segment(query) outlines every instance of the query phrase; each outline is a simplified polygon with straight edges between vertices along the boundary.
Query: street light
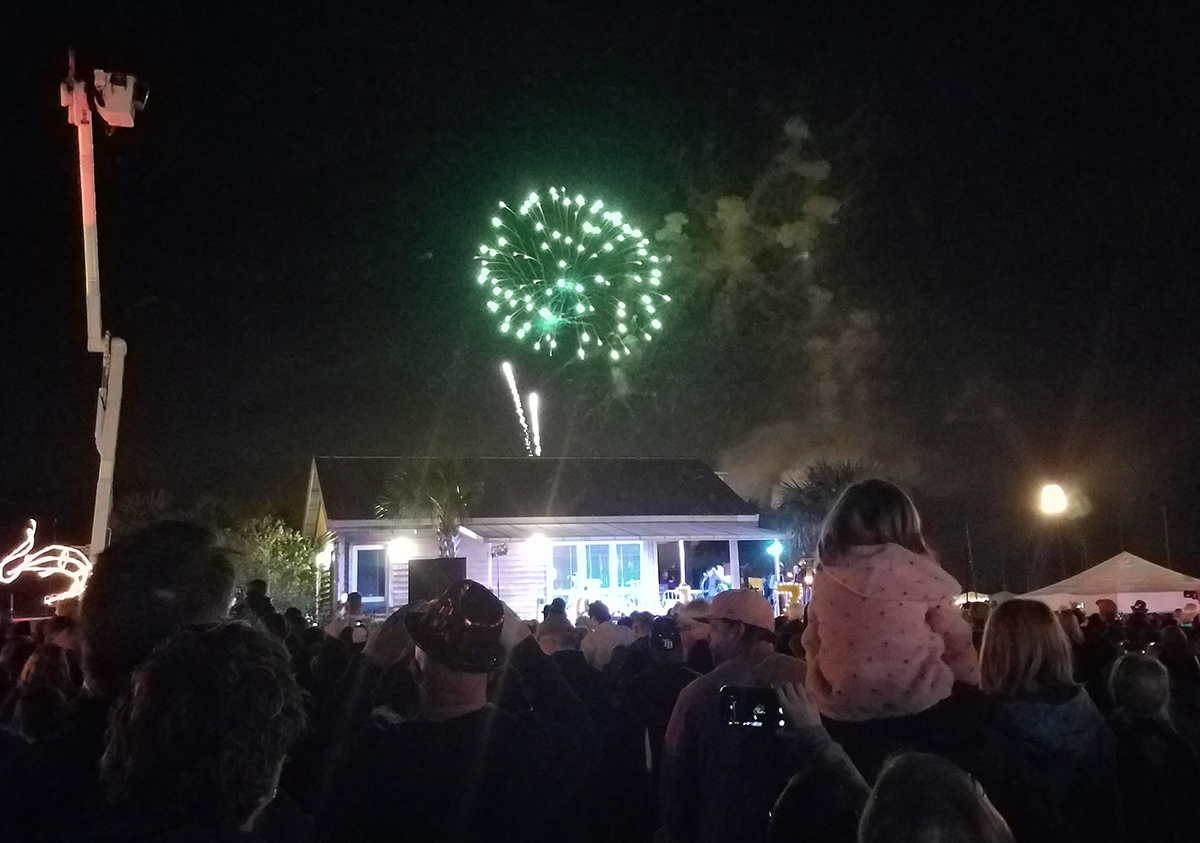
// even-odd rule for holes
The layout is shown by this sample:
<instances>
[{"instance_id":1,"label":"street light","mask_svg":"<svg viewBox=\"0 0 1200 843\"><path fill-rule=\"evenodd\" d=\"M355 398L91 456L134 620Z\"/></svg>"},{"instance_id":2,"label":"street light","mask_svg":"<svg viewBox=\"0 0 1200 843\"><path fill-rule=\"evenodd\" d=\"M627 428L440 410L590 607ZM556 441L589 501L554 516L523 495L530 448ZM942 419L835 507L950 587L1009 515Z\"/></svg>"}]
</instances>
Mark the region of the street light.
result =
<instances>
[{"instance_id":1,"label":"street light","mask_svg":"<svg viewBox=\"0 0 1200 843\"><path fill-rule=\"evenodd\" d=\"M1061 515L1066 511L1068 503L1067 495L1061 486L1057 484L1048 484L1042 487L1040 498L1040 510L1047 515Z\"/></svg>"},{"instance_id":2,"label":"street light","mask_svg":"<svg viewBox=\"0 0 1200 843\"><path fill-rule=\"evenodd\" d=\"M1060 571L1063 579L1066 579L1065 555L1061 535L1061 517L1066 511L1068 507L1068 498L1062 487L1057 484L1047 484L1042 487L1039 504L1041 512L1045 515L1053 519L1060 558Z\"/></svg>"}]
</instances>

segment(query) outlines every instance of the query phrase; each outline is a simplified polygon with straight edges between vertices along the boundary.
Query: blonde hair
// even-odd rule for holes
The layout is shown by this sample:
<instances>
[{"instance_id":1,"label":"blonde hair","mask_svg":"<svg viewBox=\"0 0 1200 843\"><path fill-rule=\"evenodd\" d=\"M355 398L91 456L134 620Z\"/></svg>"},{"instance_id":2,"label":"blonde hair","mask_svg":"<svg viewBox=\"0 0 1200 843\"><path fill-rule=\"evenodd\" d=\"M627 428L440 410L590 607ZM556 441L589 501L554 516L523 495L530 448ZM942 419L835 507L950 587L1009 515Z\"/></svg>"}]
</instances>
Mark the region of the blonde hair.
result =
<instances>
[{"instance_id":1,"label":"blonde hair","mask_svg":"<svg viewBox=\"0 0 1200 843\"><path fill-rule=\"evenodd\" d=\"M1057 612L1057 617L1065 632L1070 643L1077 646L1083 644L1085 639L1078 618L1074 612L1070 610Z\"/></svg>"},{"instance_id":2,"label":"blonde hair","mask_svg":"<svg viewBox=\"0 0 1200 843\"><path fill-rule=\"evenodd\" d=\"M898 486L882 479L869 479L848 486L840 493L822 524L818 546L818 554L823 563L844 555L851 547L877 545L890 543L899 545L915 553L928 554L928 549L922 534L920 516L910 496Z\"/></svg>"},{"instance_id":3,"label":"blonde hair","mask_svg":"<svg viewBox=\"0 0 1200 843\"><path fill-rule=\"evenodd\" d=\"M981 651L981 687L986 693L1008 697L1074 687L1071 648L1063 628L1049 607L1039 601L1013 598L1000 605L993 611L985 629Z\"/></svg>"}]
</instances>

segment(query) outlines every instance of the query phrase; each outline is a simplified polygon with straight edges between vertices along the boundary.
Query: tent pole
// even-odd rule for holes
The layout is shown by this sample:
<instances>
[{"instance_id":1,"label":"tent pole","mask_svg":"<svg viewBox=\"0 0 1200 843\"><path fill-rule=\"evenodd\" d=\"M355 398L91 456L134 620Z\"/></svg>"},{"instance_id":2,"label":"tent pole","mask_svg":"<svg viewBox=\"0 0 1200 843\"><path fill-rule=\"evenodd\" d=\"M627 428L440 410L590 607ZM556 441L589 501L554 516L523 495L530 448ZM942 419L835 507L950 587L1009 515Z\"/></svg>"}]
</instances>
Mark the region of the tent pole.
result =
<instances>
[{"instance_id":1,"label":"tent pole","mask_svg":"<svg viewBox=\"0 0 1200 843\"><path fill-rule=\"evenodd\" d=\"M1167 512L1167 508L1164 504L1162 508L1162 516L1164 532L1164 539L1167 563L1168 567L1171 565L1171 553L1169 535L1169 526Z\"/></svg>"}]
</instances>

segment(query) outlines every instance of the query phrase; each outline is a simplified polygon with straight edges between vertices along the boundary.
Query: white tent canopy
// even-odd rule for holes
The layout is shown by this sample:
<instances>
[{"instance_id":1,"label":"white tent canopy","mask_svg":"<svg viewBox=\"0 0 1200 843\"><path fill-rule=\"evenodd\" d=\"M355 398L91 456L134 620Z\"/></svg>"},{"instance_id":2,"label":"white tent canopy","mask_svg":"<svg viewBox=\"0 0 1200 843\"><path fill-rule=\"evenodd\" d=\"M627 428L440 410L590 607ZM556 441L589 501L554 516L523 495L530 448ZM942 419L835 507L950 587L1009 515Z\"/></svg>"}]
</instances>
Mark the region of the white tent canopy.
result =
<instances>
[{"instance_id":1,"label":"white tent canopy","mask_svg":"<svg viewBox=\"0 0 1200 843\"><path fill-rule=\"evenodd\" d=\"M1184 596L1185 592L1200 591L1200 580L1171 570L1129 553L1123 552L1063 581L1028 593L1024 597L1041 600L1054 609L1078 603L1084 604L1085 612L1094 612L1096 600L1105 598L1113 600L1121 612L1128 612L1136 601L1144 600L1150 612L1169 612L1182 607L1188 602L1200 602Z\"/></svg>"}]
</instances>

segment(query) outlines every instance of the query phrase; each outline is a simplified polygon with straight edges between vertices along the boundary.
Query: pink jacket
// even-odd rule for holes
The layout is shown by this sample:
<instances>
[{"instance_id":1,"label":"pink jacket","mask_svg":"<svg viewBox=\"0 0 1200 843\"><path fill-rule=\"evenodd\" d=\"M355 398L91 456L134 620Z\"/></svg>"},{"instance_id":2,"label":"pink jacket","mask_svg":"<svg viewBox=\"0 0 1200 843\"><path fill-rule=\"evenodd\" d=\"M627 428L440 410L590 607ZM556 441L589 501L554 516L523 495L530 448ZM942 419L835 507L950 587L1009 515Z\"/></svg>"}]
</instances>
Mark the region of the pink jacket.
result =
<instances>
[{"instance_id":1,"label":"pink jacket","mask_svg":"<svg viewBox=\"0 0 1200 843\"><path fill-rule=\"evenodd\" d=\"M955 681L978 685L979 665L970 630L952 601L961 591L959 584L933 560L894 544L854 547L847 556L819 566L815 574L807 628L802 638L807 664L807 688L824 716L841 721L861 721L917 714L948 697Z\"/></svg>"}]
</instances>

